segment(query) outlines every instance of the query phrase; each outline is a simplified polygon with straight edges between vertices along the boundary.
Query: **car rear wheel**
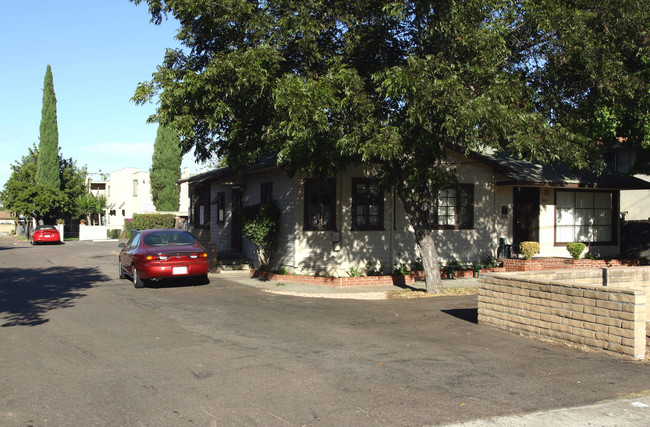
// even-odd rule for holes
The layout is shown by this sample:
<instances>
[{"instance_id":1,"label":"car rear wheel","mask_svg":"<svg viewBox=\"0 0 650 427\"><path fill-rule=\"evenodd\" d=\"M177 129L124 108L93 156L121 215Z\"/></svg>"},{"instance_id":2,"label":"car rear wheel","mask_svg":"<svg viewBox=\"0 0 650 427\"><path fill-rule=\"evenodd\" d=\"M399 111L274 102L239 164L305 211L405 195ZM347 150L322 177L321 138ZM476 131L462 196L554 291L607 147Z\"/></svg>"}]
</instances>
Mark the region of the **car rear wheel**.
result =
<instances>
[{"instance_id":1,"label":"car rear wheel","mask_svg":"<svg viewBox=\"0 0 650 427\"><path fill-rule=\"evenodd\" d=\"M144 288L145 284L143 280L139 277L137 270L135 266L134 265L132 269L132 273L133 283L135 288Z\"/></svg>"},{"instance_id":2,"label":"car rear wheel","mask_svg":"<svg viewBox=\"0 0 650 427\"><path fill-rule=\"evenodd\" d=\"M125 279L126 277L126 276L121 264L121 262L118 258L118 264L119 278L121 279Z\"/></svg>"}]
</instances>

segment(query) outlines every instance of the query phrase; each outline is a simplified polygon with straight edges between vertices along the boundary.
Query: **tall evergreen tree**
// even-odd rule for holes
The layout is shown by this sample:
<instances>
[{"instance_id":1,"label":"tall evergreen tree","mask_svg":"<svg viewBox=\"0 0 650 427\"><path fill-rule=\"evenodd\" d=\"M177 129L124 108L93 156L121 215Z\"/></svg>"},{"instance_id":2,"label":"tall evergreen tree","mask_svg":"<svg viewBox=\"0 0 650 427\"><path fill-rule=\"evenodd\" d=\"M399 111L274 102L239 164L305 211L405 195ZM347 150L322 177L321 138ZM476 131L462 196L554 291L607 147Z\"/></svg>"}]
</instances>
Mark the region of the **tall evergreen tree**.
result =
<instances>
[{"instance_id":1,"label":"tall evergreen tree","mask_svg":"<svg viewBox=\"0 0 650 427\"><path fill-rule=\"evenodd\" d=\"M181 148L179 144L179 138L176 132L163 126L159 126L157 134L152 159L152 165L150 172L151 195L157 211L177 211L179 207L179 187L176 182L180 177L180 168L182 160Z\"/></svg>"},{"instance_id":2,"label":"tall evergreen tree","mask_svg":"<svg viewBox=\"0 0 650 427\"><path fill-rule=\"evenodd\" d=\"M36 183L43 185L50 186L56 190L60 189L61 184L59 159L57 113L56 108L56 98L54 90L52 73L50 64L48 65L46 71L44 82L42 108L42 114L40 126L40 140L39 151L36 175Z\"/></svg>"}]
</instances>

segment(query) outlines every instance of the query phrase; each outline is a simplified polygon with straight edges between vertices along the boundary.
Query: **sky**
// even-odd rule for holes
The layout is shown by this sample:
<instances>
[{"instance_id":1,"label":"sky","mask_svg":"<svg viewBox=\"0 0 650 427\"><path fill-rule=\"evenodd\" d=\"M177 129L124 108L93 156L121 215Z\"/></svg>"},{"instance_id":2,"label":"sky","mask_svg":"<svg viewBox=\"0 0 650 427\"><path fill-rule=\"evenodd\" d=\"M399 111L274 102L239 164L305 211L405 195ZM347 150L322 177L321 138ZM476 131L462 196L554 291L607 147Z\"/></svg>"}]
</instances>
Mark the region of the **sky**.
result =
<instances>
[{"instance_id":1,"label":"sky","mask_svg":"<svg viewBox=\"0 0 650 427\"><path fill-rule=\"evenodd\" d=\"M149 170L158 125L147 123L147 119L155 110L156 104L139 106L130 101L139 82L148 81L163 60L166 48L179 47L179 42L173 38L180 24L172 18L158 26L151 23L147 4L136 5L126 0L34 0L27 2L0 0L0 127L0 189L11 175L10 165L19 162L33 144L38 144L44 81L47 64L51 65L56 98L60 150L64 158L73 158L79 167L86 165L91 173L107 173L127 167ZM192 154L187 154L183 161L183 168L188 167L193 174L201 167L195 163Z\"/></svg>"}]
</instances>

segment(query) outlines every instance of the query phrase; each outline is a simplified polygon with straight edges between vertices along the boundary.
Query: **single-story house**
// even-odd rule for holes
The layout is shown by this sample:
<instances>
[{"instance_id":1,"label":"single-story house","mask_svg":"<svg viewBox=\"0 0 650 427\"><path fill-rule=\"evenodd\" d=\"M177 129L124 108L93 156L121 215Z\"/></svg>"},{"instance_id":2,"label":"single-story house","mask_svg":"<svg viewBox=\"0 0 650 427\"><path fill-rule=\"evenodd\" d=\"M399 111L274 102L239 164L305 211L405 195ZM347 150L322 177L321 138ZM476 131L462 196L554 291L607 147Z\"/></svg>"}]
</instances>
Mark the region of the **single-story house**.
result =
<instances>
[{"instance_id":1,"label":"single-story house","mask_svg":"<svg viewBox=\"0 0 650 427\"><path fill-rule=\"evenodd\" d=\"M354 165L322 182L308 177L290 177L278 166L275 158L267 158L237 173L227 168L213 170L186 179L190 189L190 228L219 254L239 254L254 263L257 259L254 246L241 236L241 207L273 200L282 212L279 248L272 263L275 267L283 266L296 273L323 274L344 276L352 268L364 270L368 265L388 271L403 264L408 266L419 258L413 234L401 202L393 190L382 191L378 186L371 168ZM614 256L620 253L620 190L650 189L650 182L608 170L599 176L584 174L578 176L563 168L553 168L502 155L488 154L463 155L450 150L447 161L457 172L459 185L442 192L437 201L437 220L436 241L441 264L456 261L473 263L508 255L500 243L505 243L515 250L521 241L539 241L542 257L569 257L566 242L581 241L589 245L589 250L603 256Z\"/></svg>"}]
</instances>

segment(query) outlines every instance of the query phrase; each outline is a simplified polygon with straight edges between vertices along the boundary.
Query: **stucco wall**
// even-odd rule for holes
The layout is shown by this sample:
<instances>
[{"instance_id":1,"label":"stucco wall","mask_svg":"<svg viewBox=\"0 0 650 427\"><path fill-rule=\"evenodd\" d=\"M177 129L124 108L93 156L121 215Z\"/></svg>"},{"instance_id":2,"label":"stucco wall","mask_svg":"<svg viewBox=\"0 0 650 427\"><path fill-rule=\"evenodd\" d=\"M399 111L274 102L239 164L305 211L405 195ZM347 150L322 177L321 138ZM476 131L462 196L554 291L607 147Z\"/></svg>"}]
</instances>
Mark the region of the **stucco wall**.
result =
<instances>
[{"instance_id":1,"label":"stucco wall","mask_svg":"<svg viewBox=\"0 0 650 427\"><path fill-rule=\"evenodd\" d=\"M351 167L337 176L337 231L313 231L303 230L303 186L297 183L296 210L298 214L296 224L296 267L298 272L317 272L337 276L345 276L351 266L365 271L367 263L377 267L381 265L386 272L390 272L396 265L403 264L409 266L419 258L412 229L407 218L402 204L393 191L384 191L384 229L380 231L353 231L351 207L352 190L351 185L353 178L373 177L373 173L360 167ZM498 238L495 214L496 198L495 174L488 166L452 154L449 166L457 169L459 183L474 183L474 228L470 230L436 230L435 235L440 260L443 264L456 260L470 263L484 260L489 256L495 256L498 243Z\"/></svg>"}]
</instances>

